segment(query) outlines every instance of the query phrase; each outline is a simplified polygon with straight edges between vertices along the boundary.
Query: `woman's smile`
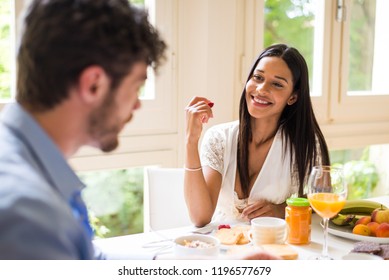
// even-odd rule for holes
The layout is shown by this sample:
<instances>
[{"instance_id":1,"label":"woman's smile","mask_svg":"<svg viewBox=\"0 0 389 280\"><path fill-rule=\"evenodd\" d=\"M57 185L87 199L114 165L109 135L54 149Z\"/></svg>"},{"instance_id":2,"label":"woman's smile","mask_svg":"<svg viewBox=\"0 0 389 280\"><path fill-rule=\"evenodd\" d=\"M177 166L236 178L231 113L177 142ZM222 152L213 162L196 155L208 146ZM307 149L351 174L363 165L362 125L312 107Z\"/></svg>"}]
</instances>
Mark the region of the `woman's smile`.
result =
<instances>
[{"instance_id":1,"label":"woman's smile","mask_svg":"<svg viewBox=\"0 0 389 280\"><path fill-rule=\"evenodd\" d=\"M251 98L252 100L254 105L256 106L263 107L267 107L273 104L273 103L264 98L256 96L252 96Z\"/></svg>"}]
</instances>

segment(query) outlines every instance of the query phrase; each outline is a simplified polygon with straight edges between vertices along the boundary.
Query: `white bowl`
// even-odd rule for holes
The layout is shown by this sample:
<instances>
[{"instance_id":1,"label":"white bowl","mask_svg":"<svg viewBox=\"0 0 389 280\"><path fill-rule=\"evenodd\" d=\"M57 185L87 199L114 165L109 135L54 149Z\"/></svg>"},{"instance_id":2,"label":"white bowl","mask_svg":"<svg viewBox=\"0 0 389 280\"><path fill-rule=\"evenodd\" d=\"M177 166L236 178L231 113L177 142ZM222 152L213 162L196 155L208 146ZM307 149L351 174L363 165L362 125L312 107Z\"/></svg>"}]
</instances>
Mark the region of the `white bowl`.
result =
<instances>
[{"instance_id":1,"label":"white bowl","mask_svg":"<svg viewBox=\"0 0 389 280\"><path fill-rule=\"evenodd\" d=\"M383 260L383 258L377 255L370 254L366 253L356 253L352 252L354 253L350 253L342 257L343 260Z\"/></svg>"},{"instance_id":2,"label":"white bowl","mask_svg":"<svg viewBox=\"0 0 389 280\"><path fill-rule=\"evenodd\" d=\"M212 236L195 234L188 235L177 237L174 241L174 252L176 256L181 257L206 256L218 256L220 251L220 241L216 238ZM192 242L197 242L195 241L200 241L200 243L204 245L206 244L209 246L205 248L199 247L193 248L185 245Z\"/></svg>"}]
</instances>

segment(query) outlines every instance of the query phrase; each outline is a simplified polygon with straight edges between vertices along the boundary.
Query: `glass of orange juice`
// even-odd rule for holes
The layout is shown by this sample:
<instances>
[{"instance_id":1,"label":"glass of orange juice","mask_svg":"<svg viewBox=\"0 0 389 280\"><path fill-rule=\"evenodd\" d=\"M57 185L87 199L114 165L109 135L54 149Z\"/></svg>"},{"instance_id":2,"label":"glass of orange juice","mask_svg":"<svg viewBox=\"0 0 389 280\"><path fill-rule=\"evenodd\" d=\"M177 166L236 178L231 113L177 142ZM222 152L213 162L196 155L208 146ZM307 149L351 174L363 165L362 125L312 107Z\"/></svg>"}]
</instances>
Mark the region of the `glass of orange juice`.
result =
<instances>
[{"instance_id":1,"label":"glass of orange juice","mask_svg":"<svg viewBox=\"0 0 389 280\"><path fill-rule=\"evenodd\" d=\"M308 199L311 206L316 213L323 218L324 235L324 239L322 253L321 255L312 257L312 259L327 260L333 259L328 255L328 243L327 245L328 227L329 219L337 215L344 206L347 196L347 188L343 173L343 169L339 167L325 166L314 166L310 174L308 181Z\"/></svg>"}]
</instances>

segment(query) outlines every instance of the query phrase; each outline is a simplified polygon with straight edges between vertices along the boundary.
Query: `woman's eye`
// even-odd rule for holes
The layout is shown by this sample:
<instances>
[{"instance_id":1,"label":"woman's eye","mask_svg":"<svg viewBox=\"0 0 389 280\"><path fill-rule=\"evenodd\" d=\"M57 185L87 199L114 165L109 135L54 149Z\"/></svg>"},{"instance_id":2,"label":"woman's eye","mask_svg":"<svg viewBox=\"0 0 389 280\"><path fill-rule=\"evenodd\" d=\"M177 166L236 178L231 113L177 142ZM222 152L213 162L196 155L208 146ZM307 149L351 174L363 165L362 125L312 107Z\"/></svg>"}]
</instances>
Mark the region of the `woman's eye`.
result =
<instances>
[{"instance_id":1,"label":"woman's eye","mask_svg":"<svg viewBox=\"0 0 389 280\"><path fill-rule=\"evenodd\" d=\"M282 88L284 86L282 84L278 83L274 83L274 87L275 86L279 88Z\"/></svg>"},{"instance_id":2,"label":"woman's eye","mask_svg":"<svg viewBox=\"0 0 389 280\"><path fill-rule=\"evenodd\" d=\"M253 75L252 78L257 81L263 80L262 79L262 77L258 75Z\"/></svg>"}]
</instances>

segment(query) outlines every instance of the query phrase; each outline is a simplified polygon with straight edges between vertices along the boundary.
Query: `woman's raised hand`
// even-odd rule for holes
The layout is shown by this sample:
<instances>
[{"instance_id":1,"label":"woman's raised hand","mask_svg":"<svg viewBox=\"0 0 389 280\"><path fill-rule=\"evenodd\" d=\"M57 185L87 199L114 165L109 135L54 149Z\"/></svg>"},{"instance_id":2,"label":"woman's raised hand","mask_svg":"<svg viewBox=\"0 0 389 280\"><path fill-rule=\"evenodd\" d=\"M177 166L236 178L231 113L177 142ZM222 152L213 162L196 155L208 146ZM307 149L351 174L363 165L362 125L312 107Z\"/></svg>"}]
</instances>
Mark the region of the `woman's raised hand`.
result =
<instances>
[{"instance_id":1,"label":"woman's raised hand","mask_svg":"<svg viewBox=\"0 0 389 280\"><path fill-rule=\"evenodd\" d=\"M186 107L185 109L186 115L186 134L187 138L192 138L196 140L200 138L202 130L203 124L208 122L209 119L213 117L212 108L214 103L208 99L204 97L197 97L197 96L192 98L192 99Z\"/></svg>"}]
</instances>

